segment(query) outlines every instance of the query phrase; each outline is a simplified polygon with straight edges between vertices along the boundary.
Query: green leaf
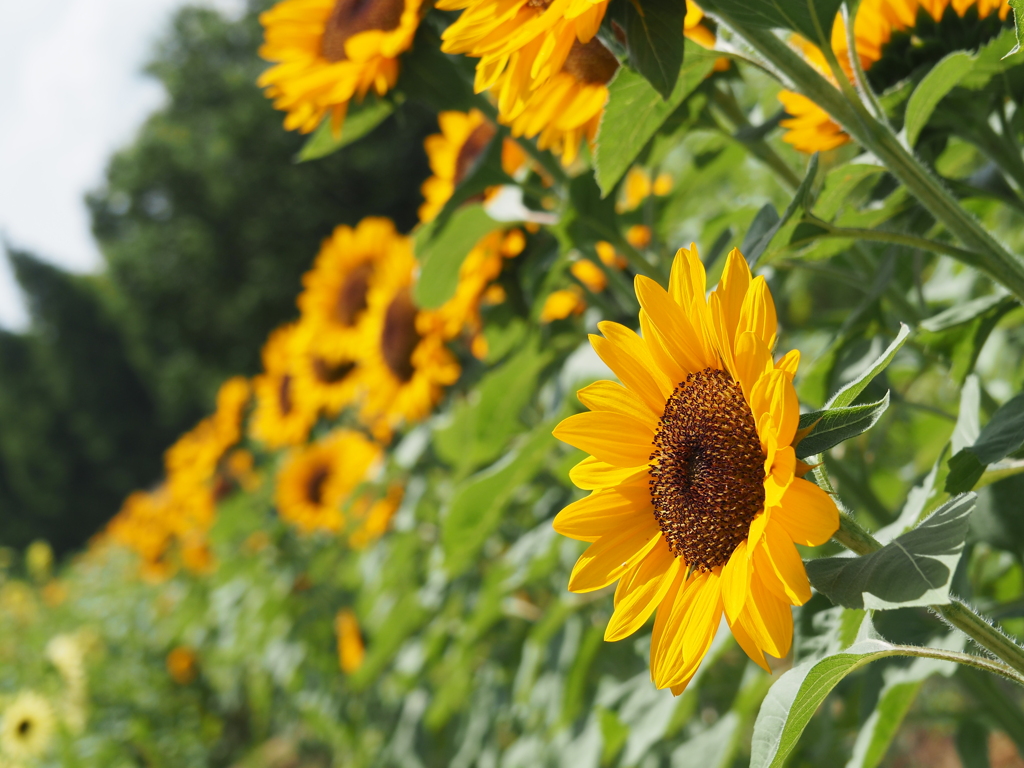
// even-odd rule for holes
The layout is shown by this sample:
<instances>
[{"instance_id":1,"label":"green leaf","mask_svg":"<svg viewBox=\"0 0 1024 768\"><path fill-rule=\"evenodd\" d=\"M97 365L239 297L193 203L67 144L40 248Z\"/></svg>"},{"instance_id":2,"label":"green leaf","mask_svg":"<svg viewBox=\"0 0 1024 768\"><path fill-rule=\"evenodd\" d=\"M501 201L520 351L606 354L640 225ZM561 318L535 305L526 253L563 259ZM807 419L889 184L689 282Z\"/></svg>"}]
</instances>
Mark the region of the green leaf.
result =
<instances>
[{"instance_id":1,"label":"green leaf","mask_svg":"<svg viewBox=\"0 0 1024 768\"><path fill-rule=\"evenodd\" d=\"M966 302L956 304L950 308L928 318L920 323L920 329L931 332L940 332L974 320L982 316L991 309L1003 303L1007 303L1012 307L1018 302L1014 299L996 293Z\"/></svg>"},{"instance_id":2,"label":"green leaf","mask_svg":"<svg viewBox=\"0 0 1024 768\"><path fill-rule=\"evenodd\" d=\"M453 407L451 422L444 428L434 433L433 443L436 451L444 461L464 472L494 461L504 450L509 439L525 429L520 416L524 407L535 395L537 377L554 355L551 351L542 352L535 337L523 344L522 348L507 361L483 378L467 399Z\"/></svg>"},{"instance_id":3,"label":"green leaf","mask_svg":"<svg viewBox=\"0 0 1024 768\"><path fill-rule=\"evenodd\" d=\"M818 154L814 153L811 158L804 178L796 191L792 200L780 218L771 204L766 204L758 213L743 240L740 250L751 266L755 265L772 240L798 209L809 207L811 189L817 173L818 165Z\"/></svg>"},{"instance_id":4,"label":"green leaf","mask_svg":"<svg viewBox=\"0 0 1024 768\"><path fill-rule=\"evenodd\" d=\"M857 164L846 164L828 171L822 190L815 203L813 213L817 218L826 221L831 221L841 209L851 204L852 193L868 180L875 182L877 177L885 172L885 168L877 165Z\"/></svg>"},{"instance_id":5,"label":"green leaf","mask_svg":"<svg viewBox=\"0 0 1024 768\"><path fill-rule=\"evenodd\" d=\"M859 730L851 758L845 768L874 768L881 763L913 702L925 681L934 674L948 676L956 670L956 663L928 658L918 658L908 667L888 667L883 674L884 683L874 709ZM963 651L959 635L948 635L946 639L957 646L946 648L950 650Z\"/></svg>"},{"instance_id":6,"label":"green leaf","mask_svg":"<svg viewBox=\"0 0 1024 768\"><path fill-rule=\"evenodd\" d=\"M895 645L872 639L859 642L844 651L827 656L819 660L806 662L783 674L768 692L756 719L751 747L750 768L782 768L814 713L837 684L849 674L873 661L897 655L904 656L919 655L913 647Z\"/></svg>"},{"instance_id":7,"label":"green leaf","mask_svg":"<svg viewBox=\"0 0 1024 768\"><path fill-rule=\"evenodd\" d=\"M962 550L968 527L968 518L976 503L975 494L967 494L950 500L915 528L897 537L881 549L860 557L832 557L809 561L806 565L809 579L816 589L826 595L834 603L845 607L878 610L949 603L949 586Z\"/></svg>"},{"instance_id":8,"label":"green leaf","mask_svg":"<svg viewBox=\"0 0 1024 768\"><path fill-rule=\"evenodd\" d=\"M440 50L441 42L437 33L426 24L420 24L411 50L400 57L401 75L398 85L399 91L411 99L426 105L434 111L453 110L467 111L478 104L472 86L473 81L472 60L464 56L449 56Z\"/></svg>"},{"instance_id":9,"label":"green leaf","mask_svg":"<svg viewBox=\"0 0 1024 768\"><path fill-rule=\"evenodd\" d=\"M976 57L964 51L958 51L948 55L936 64L921 81L909 99L906 110L905 123L907 142L912 146L916 143L919 135L939 103L971 71Z\"/></svg>"},{"instance_id":10,"label":"green leaf","mask_svg":"<svg viewBox=\"0 0 1024 768\"><path fill-rule=\"evenodd\" d=\"M459 270L465 257L481 238L502 225L490 217L480 204L473 204L459 209L446 219L445 226L439 226L440 217L421 229L415 239L415 252L421 266L420 278L415 287L415 298L418 305L425 308L437 308L454 295L458 281Z\"/></svg>"},{"instance_id":11,"label":"green leaf","mask_svg":"<svg viewBox=\"0 0 1024 768\"><path fill-rule=\"evenodd\" d=\"M609 96L596 139L596 175L603 197L610 193L649 141L683 101L698 87L712 70L715 60L715 54L687 41L685 60L680 68L671 93L664 99L642 75L626 67L621 67L609 85Z\"/></svg>"},{"instance_id":12,"label":"green leaf","mask_svg":"<svg viewBox=\"0 0 1024 768\"><path fill-rule=\"evenodd\" d=\"M858 376L838 391L826 404L825 408L828 409L852 405L856 399L877 375L881 373L890 363L909 336L910 328L901 322L900 330L897 336L887 349Z\"/></svg>"},{"instance_id":13,"label":"green leaf","mask_svg":"<svg viewBox=\"0 0 1024 768\"><path fill-rule=\"evenodd\" d=\"M330 115L324 119L303 146L297 157L297 162L304 162L324 157L352 143L366 135L393 113L395 105L392 101L368 97L362 105L351 107L338 135L333 134Z\"/></svg>"},{"instance_id":14,"label":"green leaf","mask_svg":"<svg viewBox=\"0 0 1024 768\"><path fill-rule=\"evenodd\" d=\"M1020 51L1024 45L1024 22L1022 22L1021 17L1024 12L1024 0L1008 0L1008 5L1013 9L1016 44L1014 47L1006 56L1010 56Z\"/></svg>"},{"instance_id":15,"label":"green leaf","mask_svg":"<svg viewBox=\"0 0 1024 768\"><path fill-rule=\"evenodd\" d=\"M1018 395L999 407L973 444L957 452L949 461L950 472L946 479L945 490L950 493L960 493L973 488L984 472L986 466L1002 459L1021 448L1024 443L1024 395Z\"/></svg>"},{"instance_id":16,"label":"green leaf","mask_svg":"<svg viewBox=\"0 0 1024 768\"><path fill-rule=\"evenodd\" d=\"M800 418L800 429L805 429L813 425L813 429L795 446L797 458L804 458L822 453L840 443L866 431L874 425L889 406L889 393L879 401L868 404L827 409L804 414Z\"/></svg>"},{"instance_id":17,"label":"green leaf","mask_svg":"<svg viewBox=\"0 0 1024 768\"><path fill-rule=\"evenodd\" d=\"M624 7L628 51L631 64L653 87L666 101L672 96L684 59L684 47L683 26L687 3L676 0L633 0Z\"/></svg>"},{"instance_id":18,"label":"green leaf","mask_svg":"<svg viewBox=\"0 0 1024 768\"><path fill-rule=\"evenodd\" d=\"M445 553L445 568L451 576L460 574L473 563L487 538L500 522L505 508L517 490L529 482L545 463L551 448L556 444L551 432L555 425L553 421L540 424L519 447L495 465L468 479L455 493L449 510L443 520L442 542Z\"/></svg>"},{"instance_id":19,"label":"green leaf","mask_svg":"<svg viewBox=\"0 0 1024 768\"><path fill-rule=\"evenodd\" d=\"M713 13L717 11L728 16L733 20L752 27L789 29L797 32L820 46L829 45L833 23L841 5L841 0L703 0L700 4L703 10Z\"/></svg>"}]
</instances>

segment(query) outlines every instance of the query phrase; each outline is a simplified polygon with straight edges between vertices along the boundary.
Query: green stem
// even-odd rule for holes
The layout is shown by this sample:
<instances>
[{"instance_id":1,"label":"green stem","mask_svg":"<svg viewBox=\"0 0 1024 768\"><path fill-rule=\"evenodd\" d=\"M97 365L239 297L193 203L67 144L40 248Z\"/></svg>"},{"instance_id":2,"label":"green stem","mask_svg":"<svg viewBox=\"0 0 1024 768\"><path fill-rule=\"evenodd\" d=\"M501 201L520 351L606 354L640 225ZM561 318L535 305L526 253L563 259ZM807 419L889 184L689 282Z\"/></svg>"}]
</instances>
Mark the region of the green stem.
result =
<instances>
[{"instance_id":1,"label":"green stem","mask_svg":"<svg viewBox=\"0 0 1024 768\"><path fill-rule=\"evenodd\" d=\"M872 117L857 99L852 103L843 91L835 87L770 30L746 25L727 15L719 13L720 19L739 34L801 92L824 109L858 142L877 157L907 188L937 220L942 222L969 250L977 252L982 258L979 268L1024 299L1024 264L999 244L920 161L902 145L892 130ZM846 89L853 91L849 83L845 81Z\"/></svg>"},{"instance_id":2,"label":"green stem","mask_svg":"<svg viewBox=\"0 0 1024 768\"><path fill-rule=\"evenodd\" d=\"M968 636L979 645L1003 661L1020 675L1024 675L1024 649L958 599L951 596L951 604L931 606L945 621ZM880 549L884 546L849 516L840 514L840 528L833 537L837 542L860 555L865 555ZM1016 675L1010 678L1021 682Z\"/></svg>"},{"instance_id":3,"label":"green stem","mask_svg":"<svg viewBox=\"0 0 1024 768\"><path fill-rule=\"evenodd\" d=\"M870 106L876 118L886 123L887 119L884 109L871 88L861 62L857 46L855 27L855 20L860 0L853 0L845 5L844 12L844 18L848 52L851 67L853 71L858 92L862 101Z\"/></svg>"}]
</instances>

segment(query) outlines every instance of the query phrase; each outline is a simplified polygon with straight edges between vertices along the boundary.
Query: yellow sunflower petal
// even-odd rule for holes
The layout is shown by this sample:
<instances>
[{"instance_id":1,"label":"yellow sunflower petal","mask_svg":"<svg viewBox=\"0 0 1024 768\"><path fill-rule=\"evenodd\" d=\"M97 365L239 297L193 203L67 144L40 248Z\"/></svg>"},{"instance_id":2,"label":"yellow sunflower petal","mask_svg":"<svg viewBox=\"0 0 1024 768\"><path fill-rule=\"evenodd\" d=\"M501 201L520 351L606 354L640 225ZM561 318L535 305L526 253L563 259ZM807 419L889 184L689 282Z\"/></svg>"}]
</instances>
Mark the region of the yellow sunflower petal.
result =
<instances>
[{"instance_id":1,"label":"yellow sunflower petal","mask_svg":"<svg viewBox=\"0 0 1024 768\"><path fill-rule=\"evenodd\" d=\"M734 248L730 251L718 286L713 293L720 301L722 325L726 335L720 339L723 345L734 346L738 334L743 304L752 279L748 263L739 250Z\"/></svg>"},{"instance_id":2,"label":"yellow sunflower petal","mask_svg":"<svg viewBox=\"0 0 1024 768\"><path fill-rule=\"evenodd\" d=\"M743 540L735 549L722 570L722 593L724 608L730 623L737 621L740 615L748 593L752 573L747 540Z\"/></svg>"},{"instance_id":3,"label":"yellow sunflower petal","mask_svg":"<svg viewBox=\"0 0 1024 768\"><path fill-rule=\"evenodd\" d=\"M634 467L646 464L649 459L655 433L651 424L621 413L605 411L592 411L573 415L563 420L553 431L553 435L560 440L583 450L601 460L616 466Z\"/></svg>"},{"instance_id":4,"label":"yellow sunflower petal","mask_svg":"<svg viewBox=\"0 0 1024 768\"><path fill-rule=\"evenodd\" d=\"M585 490L594 490L615 487L635 479L647 476L649 466L623 468L606 463L592 457L587 457L572 468L569 473L570 480L578 487Z\"/></svg>"},{"instance_id":5,"label":"yellow sunflower petal","mask_svg":"<svg viewBox=\"0 0 1024 768\"><path fill-rule=\"evenodd\" d=\"M765 479L765 506L774 507L779 505L795 476L796 464L795 450L791 446L786 446L774 451L774 459L770 469L770 473Z\"/></svg>"},{"instance_id":6,"label":"yellow sunflower petal","mask_svg":"<svg viewBox=\"0 0 1024 768\"><path fill-rule=\"evenodd\" d=\"M662 414L653 411L633 392L614 382L608 381L598 381L578 391L577 396L581 403L592 411L608 411L628 415L640 421L650 421L655 424Z\"/></svg>"},{"instance_id":7,"label":"yellow sunflower petal","mask_svg":"<svg viewBox=\"0 0 1024 768\"><path fill-rule=\"evenodd\" d=\"M802 605L810 599L811 591L804 564L792 541L780 524L774 519L769 519L763 539L754 547L753 558L756 575L760 578L763 584L779 598L787 601L793 605Z\"/></svg>"},{"instance_id":8,"label":"yellow sunflower petal","mask_svg":"<svg viewBox=\"0 0 1024 768\"><path fill-rule=\"evenodd\" d=\"M673 388L668 378L656 367L648 349L640 338L632 331L615 323L606 322L598 325L605 337L591 335L590 340L596 352L626 387L634 392L656 413L663 412L665 404Z\"/></svg>"},{"instance_id":9,"label":"yellow sunflower petal","mask_svg":"<svg viewBox=\"0 0 1024 768\"><path fill-rule=\"evenodd\" d=\"M714 573L702 573L695 575L683 594L678 597L665 631L669 635L667 649L660 655L658 666L653 665L654 657L652 653L652 673L655 684L658 688L685 686L693 676L714 639L723 612L720 577Z\"/></svg>"},{"instance_id":10,"label":"yellow sunflower petal","mask_svg":"<svg viewBox=\"0 0 1024 768\"><path fill-rule=\"evenodd\" d=\"M704 357L702 348L694 345L695 331L681 305L673 301L668 292L652 280L643 276L637 276L634 281L637 297L644 312L651 318L673 359L687 374L702 370L712 363Z\"/></svg>"},{"instance_id":11,"label":"yellow sunflower petal","mask_svg":"<svg viewBox=\"0 0 1024 768\"><path fill-rule=\"evenodd\" d=\"M643 560L635 569L631 579L618 597L613 614L606 628L604 639L608 641L617 641L634 633L645 623L667 594L682 563L681 558L675 557L663 539Z\"/></svg>"},{"instance_id":12,"label":"yellow sunflower petal","mask_svg":"<svg viewBox=\"0 0 1024 768\"><path fill-rule=\"evenodd\" d=\"M745 613L740 615L736 621L730 623L730 629L735 639L747 656L767 672L771 673L771 669L768 664L763 651L758 645L752 634L747 627L749 620Z\"/></svg>"},{"instance_id":13,"label":"yellow sunflower petal","mask_svg":"<svg viewBox=\"0 0 1024 768\"><path fill-rule=\"evenodd\" d=\"M648 554L661 539L662 535L653 515L636 517L630 526L615 533L600 537L582 554L575 565L569 580L569 590L576 593L593 591L607 586L624 575L631 567Z\"/></svg>"},{"instance_id":14,"label":"yellow sunflower petal","mask_svg":"<svg viewBox=\"0 0 1024 768\"><path fill-rule=\"evenodd\" d=\"M637 514L653 516L650 495L646 483L624 484L614 489L600 490L567 506L558 513L553 522L554 531L570 538L585 541L595 541L600 537L628 527Z\"/></svg>"},{"instance_id":15,"label":"yellow sunflower petal","mask_svg":"<svg viewBox=\"0 0 1024 768\"><path fill-rule=\"evenodd\" d=\"M800 360L800 351L795 349L786 353L775 365L777 369L785 371L791 381L797 372Z\"/></svg>"},{"instance_id":16,"label":"yellow sunflower petal","mask_svg":"<svg viewBox=\"0 0 1024 768\"><path fill-rule=\"evenodd\" d=\"M820 546L829 540L839 527L839 511L833 499L824 491L812 482L799 478L794 478L782 499L780 506L773 510L773 518L778 520L790 538L797 543L809 546Z\"/></svg>"},{"instance_id":17,"label":"yellow sunflower petal","mask_svg":"<svg viewBox=\"0 0 1024 768\"><path fill-rule=\"evenodd\" d=\"M738 324L738 332L753 332L770 350L774 345L777 329L777 322L775 306L769 289L763 276L758 276L751 283L744 297Z\"/></svg>"},{"instance_id":18,"label":"yellow sunflower petal","mask_svg":"<svg viewBox=\"0 0 1024 768\"><path fill-rule=\"evenodd\" d=\"M785 371L772 369L760 378L755 384L751 393L750 405L760 433L763 415L767 415L769 424L775 432L779 445L787 445L791 444L799 423L799 404L794 387Z\"/></svg>"},{"instance_id":19,"label":"yellow sunflower petal","mask_svg":"<svg viewBox=\"0 0 1024 768\"><path fill-rule=\"evenodd\" d=\"M751 591L746 602L741 620L753 639L757 646L776 658L782 658L788 653L792 641L793 625L790 605L775 596L761 582L759 578L751 579Z\"/></svg>"},{"instance_id":20,"label":"yellow sunflower petal","mask_svg":"<svg viewBox=\"0 0 1024 768\"><path fill-rule=\"evenodd\" d=\"M748 403L752 403L752 392L757 381L766 373L772 369L772 361L769 349L754 333L744 332L736 339L735 350L735 367L733 373L738 379Z\"/></svg>"}]
</instances>

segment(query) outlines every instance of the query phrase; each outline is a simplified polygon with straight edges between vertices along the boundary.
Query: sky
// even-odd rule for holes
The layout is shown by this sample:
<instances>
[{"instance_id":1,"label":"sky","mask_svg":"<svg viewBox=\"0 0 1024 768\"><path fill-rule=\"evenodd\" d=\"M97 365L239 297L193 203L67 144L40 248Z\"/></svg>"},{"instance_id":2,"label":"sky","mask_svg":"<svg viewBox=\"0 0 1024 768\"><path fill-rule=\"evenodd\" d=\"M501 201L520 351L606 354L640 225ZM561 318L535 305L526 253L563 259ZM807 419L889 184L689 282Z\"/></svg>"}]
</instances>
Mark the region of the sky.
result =
<instances>
[{"instance_id":1,"label":"sky","mask_svg":"<svg viewBox=\"0 0 1024 768\"><path fill-rule=\"evenodd\" d=\"M140 72L179 0L0 0L0 71L5 73L4 105L0 106L0 237L9 244L77 272L96 271L101 261L91 234L83 195L101 184L107 159L114 150L127 143L148 114L161 105L164 95L160 85ZM0 327L17 330L26 324L25 310L6 260L0 256ZM239 4L228 0L202 3L232 9Z\"/></svg>"}]
</instances>

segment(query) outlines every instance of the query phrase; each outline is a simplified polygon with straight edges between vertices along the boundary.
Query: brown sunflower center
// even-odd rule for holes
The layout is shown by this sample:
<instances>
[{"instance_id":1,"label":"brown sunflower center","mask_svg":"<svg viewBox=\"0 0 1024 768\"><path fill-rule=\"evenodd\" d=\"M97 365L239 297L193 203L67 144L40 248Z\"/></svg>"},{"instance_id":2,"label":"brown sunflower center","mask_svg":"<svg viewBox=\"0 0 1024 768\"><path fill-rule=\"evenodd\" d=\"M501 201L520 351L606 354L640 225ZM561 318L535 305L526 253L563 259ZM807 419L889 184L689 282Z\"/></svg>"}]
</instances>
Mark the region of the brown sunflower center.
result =
<instances>
[{"instance_id":1,"label":"brown sunflower center","mask_svg":"<svg viewBox=\"0 0 1024 768\"><path fill-rule=\"evenodd\" d=\"M349 361L338 363L332 363L321 357L314 357L312 361L312 366L314 374L321 384L335 384L340 382L345 379L354 368L355 364Z\"/></svg>"},{"instance_id":2,"label":"brown sunflower center","mask_svg":"<svg viewBox=\"0 0 1024 768\"><path fill-rule=\"evenodd\" d=\"M456 159L454 182L456 186L461 182L496 134L496 129L489 122L485 122L476 127L461 147Z\"/></svg>"},{"instance_id":3,"label":"brown sunflower center","mask_svg":"<svg viewBox=\"0 0 1024 768\"><path fill-rule=\"evenodd\" d=\"M358 33L370 30L390 31L398 27L404 8L404 0L338 0L325 26L321 44L321 55L330 62L342 61L347 59L345 44L347 40Z\"/></svg>"},{"instance_id":4,"label":"brown sunflower center","mask_svg":"<svg viewBox=\"0 0 1024 768\"><path fill-rule=\"evenodd\" d=\"M736 547L747 537L750 524L764 505L764 456L752 413L737 382L725 371L708 368L693 374L675 388L668 401L655 439L651 462L649 485L655 516L672 552L683 557L689 566L705 572L725 564Z\"/></svg>"},{"instance_id":5,"label":"brown sunflower center","mask_svg":"<svg viewBox=\"0 0 1024 768\"><path fill-rule=\"evenodd\" d=\"M292 398L292 377L287 374L281 376L278 388L278 404L280 413L286 416L291 413L293 407Z\"/></svg>"},{"instance_id":6,"label":"brown sunflower center","mask_svg":"<svg viewBox=\"0 0 1024 768\"><path fill-rule=\"evenodd\" d=\"M329 475L329 471L328 467L322 465L317 467L312 471L307 480L306 491L307 499L311 504L319 506L323 503L323 499L324 487Z\"/></svg>"},{"instance_id":7,"label":"brown sunflower center","mask_svg":"<svg viewBox=\"0 0 1024 768\"><path fill-rule=\"evenodd\" d=\"M566 72L584 83L591 84L606 84L611 80L619 65L615 56L595 37L589 43L580 43L577 39L573 44L563 66L562 71Z\"/></svg>"},{"instance_id":8,"label":"brown sunflower center","mask_svg":"<svg viewBox=\"0 0 1024 768\"><path fill-rule=\"evenodd\" d=\"M32 729L32 721L29 719L22 719L17 725L17 732L20 736L25 737L29 734Z\"/></svg>"},{"instance_id":9,"label":"brown sunflower center","mask_svg":"<svg viewBox=\"0 0 1024 768\"><path fill-rule=\"evenodd\" d=\"M369 279L373 270L372 264L365 262L350 272L339 290L335 307L335 319L344 326L352 326L367 306L367 295Z\"/></svg>"},{"instance_id":10,"label":"brown sunflower center","mask_svg":"<svg viewBox=\"0 0 1024 768\"><path fill-rule=\"evenodd\" d=\"M381 351L386 364L395 376L404 383L411 380L415 371L412 360L412 355L421 338L416 327L417 310L411 299L410 291L405 289L395 297L386 310L381 340Z\"/></svg>"}]
</instances>

